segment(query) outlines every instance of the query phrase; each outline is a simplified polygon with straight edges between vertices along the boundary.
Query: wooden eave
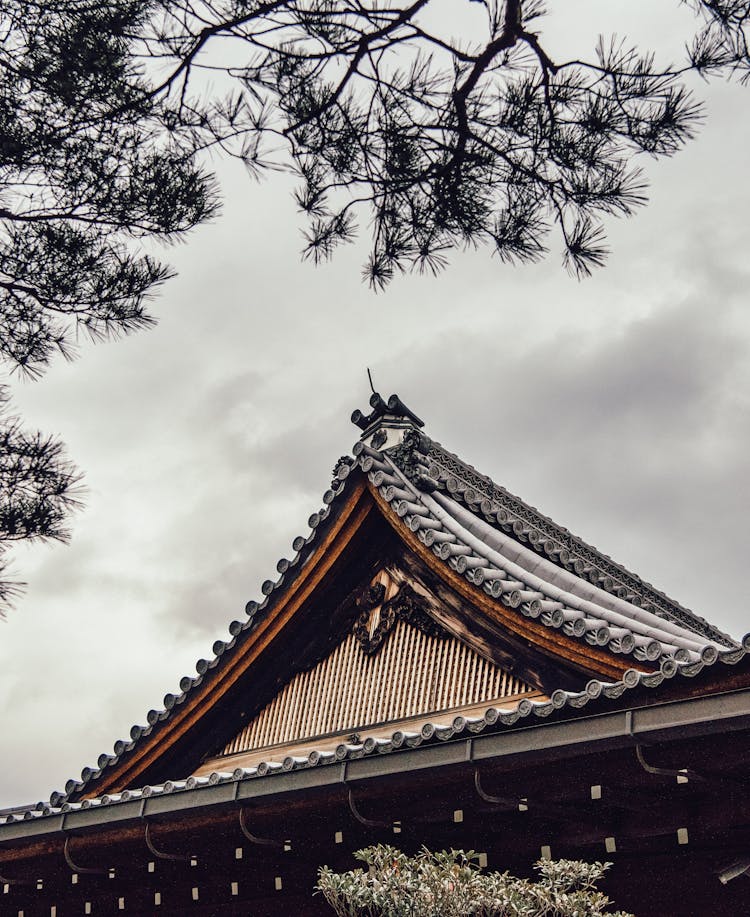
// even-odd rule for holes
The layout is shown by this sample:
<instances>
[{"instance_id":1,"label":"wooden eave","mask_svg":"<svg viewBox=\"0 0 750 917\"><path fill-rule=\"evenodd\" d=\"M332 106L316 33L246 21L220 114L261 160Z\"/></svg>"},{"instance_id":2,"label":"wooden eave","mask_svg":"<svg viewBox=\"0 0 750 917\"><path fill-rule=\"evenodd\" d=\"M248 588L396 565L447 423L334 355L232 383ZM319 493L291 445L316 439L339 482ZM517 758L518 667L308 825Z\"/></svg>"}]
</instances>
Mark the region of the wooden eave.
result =
<instances>
[{"instance_id":1,"label":"wooden eave","mask_svg":"<svg viewBox=\"0 0 750 917\"><path fill-rule=\"evenodd\" d=\"M81 914L84 900L94 899L109 912L116 912L118 895L125 895L131 911L148 913L155 888L181 893L185 906L168 913L262 913L270 915L315 912L309 896L317 867L325 862L338 870L350 868L350 850L393 838L389 824L397 818L403 826L400 843L411 850L426 842L434 849L474 846L478 828L492 868L527 868L543 844L552 844L554 855L601 860L605 836L616 835L613 877L620 876L617 902L644 915L711 913L743 914L744 886L738 881L722 887L716 871L746 853L750 818L745 783L750 702L746 691L718 698L640 706L643 695L563 722L541 721L527 727L351 762L345 774L340 767L324 767L103 806L6 826L0 840L0 873L21 883L10 888L14 910L49 914L51 903ZM227 895L228 882L238 876L241 866L246 898L236 910L214 909L210 893ZM240 831L240 810L253 831L267 839L292 839L292 851L248 844ZM156 872L147 871L146 823L154 844L185 862L157 864ZM699 778L680 783L666 775L646 772L635 753L637 742L648 763L671 772L687 766ZM284 875L284 891L269 906L263 898L263 882L273 875ZM72 867L65 860L65 842L69 856L98 875L83 875L79 883L71 884ZM349 790L364 816L375 819L371 828L356 820L347 803ZM478 772L485 792L500 795L494 804L482 800L475 787ZM688 826L690 845L678 847L675 832ZM190 887L201 885L201 903L190 905ZM249 848L240 866L233 855L238 844ZM346 845L335 843L334 829L344 829ZM465 815L459 824L452 816L458 807ZM528 804L522 813L514 803L521 799ZM189 857L198 856L198 868L190 867ZM601 792L595 800L590 791L595 784ZM690 897L680 893L689 882Z\"/></svg>"}]
</instances>

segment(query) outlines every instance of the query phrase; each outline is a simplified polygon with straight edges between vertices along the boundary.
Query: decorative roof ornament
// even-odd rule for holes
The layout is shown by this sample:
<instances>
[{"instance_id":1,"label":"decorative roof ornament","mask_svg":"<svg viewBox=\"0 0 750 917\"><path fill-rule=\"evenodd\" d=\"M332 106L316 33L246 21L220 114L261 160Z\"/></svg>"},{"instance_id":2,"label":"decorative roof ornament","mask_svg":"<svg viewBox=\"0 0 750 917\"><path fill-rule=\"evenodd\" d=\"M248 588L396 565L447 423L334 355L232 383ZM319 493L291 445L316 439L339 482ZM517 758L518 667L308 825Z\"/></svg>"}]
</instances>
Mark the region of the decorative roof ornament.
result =
<instances>
[{"instance_id":1,"label":"decorative roof ornament","mask_svg":"<svg viewBox=\"0 0 750 917\"><path fill-rule=\"evenodd\" d=\"M357 409L351 414L351 421L366 434L379 421L384 418L391 420L408 420L410 424L420 428L424 427L424 422L405 405L397 394L392 394L386 402L379 393L373 392L369 400L372 410L368 415Z\"/></svg>"},{"instance_id":2,"label":"decorative roof ornament","mask_svg":"<svg viewBox=\"0 0 750 917\"><path fill-rule=\"evenodd\" d=\"M382 583L375 583L367 588L358 600L358 605L362 610L353 627L353 633L365 655L374 655L380 649L386 638L395 626L398 620L402 620L423 632L425 635L441 639L448 636L446 631L427 613L425 601L407 584L402 585L393 597L386 601L386 591Z\"/></svg>"},{"instance_id":3,"label":"decorative roof ornament","mask_svg":"<svg viewBox=\"0 0 750 917\"><path fill-rule=\"evenodd\" d=\"M333 469L332 474L331 488L335 491L339 489L343 482L350 472L356 461L350 455L345 455L340 457Z\"/></svg>"}]
</instances>

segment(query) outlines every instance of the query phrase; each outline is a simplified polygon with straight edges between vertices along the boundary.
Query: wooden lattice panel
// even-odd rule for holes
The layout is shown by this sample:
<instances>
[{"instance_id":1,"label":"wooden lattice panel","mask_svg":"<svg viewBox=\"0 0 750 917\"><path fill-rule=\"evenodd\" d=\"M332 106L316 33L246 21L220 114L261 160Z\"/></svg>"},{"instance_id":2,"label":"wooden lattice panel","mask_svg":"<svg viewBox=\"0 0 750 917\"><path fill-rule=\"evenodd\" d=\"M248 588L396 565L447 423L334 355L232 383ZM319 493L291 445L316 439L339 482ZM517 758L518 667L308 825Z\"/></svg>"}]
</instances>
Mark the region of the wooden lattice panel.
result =
<instances>
[{"instance_id":1,"label":"wooden lattice panel","mask_svg":"<svg viewBox=\"0 0 750 917\"><path fill-rule=\"evenodd\" d=\"M368 656L351 633L328 657L308 671L297 674L259 714L222 752L227 755L345 731L359 731L366 727L435 712L442 712L494 701L521 694L536 693L534 689L483 658L455 638L431 636L403 621L398 621L377 654Z\"/></svg>"}]
</instances>

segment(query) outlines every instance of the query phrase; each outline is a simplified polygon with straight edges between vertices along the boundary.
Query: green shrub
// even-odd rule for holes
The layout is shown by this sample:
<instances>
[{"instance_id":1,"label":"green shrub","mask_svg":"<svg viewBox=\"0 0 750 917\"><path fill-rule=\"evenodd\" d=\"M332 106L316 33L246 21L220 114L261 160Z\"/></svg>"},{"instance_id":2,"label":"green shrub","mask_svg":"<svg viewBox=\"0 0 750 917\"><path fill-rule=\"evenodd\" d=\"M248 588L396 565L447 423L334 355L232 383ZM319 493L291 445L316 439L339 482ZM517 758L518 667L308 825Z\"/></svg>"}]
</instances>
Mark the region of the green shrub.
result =
<instances>
[{"instance_id":1,"label":"green shrub","mask_svg":"<svg viewBox=\"0 0 750 917\"><path fill-rule=\"evenodd\" d=\"M471 851L431 852L425 848L412 858L391 846L379 845L357 851L354 856L368 867L337 874L327 867L320 868L317 888L339 917L490 917L633 917L623 912L607 912L610 900L595 887L610 864L562 860L540 860L534 865L540 876L537 881L516 878L507 873L483 872L478 864L478 855Z\"/></svg>"}]
</instances>

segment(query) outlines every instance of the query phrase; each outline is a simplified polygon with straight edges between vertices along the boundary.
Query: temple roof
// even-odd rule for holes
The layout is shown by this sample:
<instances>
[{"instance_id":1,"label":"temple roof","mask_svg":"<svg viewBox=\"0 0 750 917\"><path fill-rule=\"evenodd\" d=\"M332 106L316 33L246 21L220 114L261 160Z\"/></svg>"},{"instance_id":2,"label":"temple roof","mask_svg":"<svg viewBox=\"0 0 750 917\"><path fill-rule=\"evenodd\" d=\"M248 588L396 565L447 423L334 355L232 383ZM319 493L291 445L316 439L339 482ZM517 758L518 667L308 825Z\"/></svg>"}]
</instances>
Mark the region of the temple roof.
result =
<instances>
[{"instance_id":1,"label":"temple roof","mask_svg":"<svg viewBox=\"0 0 750 917\"><path fill-rule=\"evenodd\" d=\"M613 651L620 651L619 629L624 628L644 637L653 628L653 638L663 643L665 652L681 647L698 652L707 642L725 646L737 645L732 638L558 524L421 432L422 422L394 395L387 403L376 394L372 397L373 411L367 418L355 410L351 420L363 429L362 439L353 449L363 470L377 472L370 478L413 531L444 560L465 554L474 572L460 570L492 594L507 593L506 587L488 585L493 573L517 566L516 575L540 602L551 599L558 588L563 607L569 592L597 607L580 608L577 601L563 608L566 632L578 634L580 628L569 622L593 617L615 628ZM586 626L589 642L609 642L605 634ZM475 563L477 557L490 561L482 566ZM461 547L441 548L445 543L457 544ZM520 605L523 612L528 612L525 602ZM635 649L637 659L643 650ZM542 611L553 612L547 605Z\"/></svg>"},{"instance_id":2,"label":"temple roof","mask_svg":"<svg viewBox=\"0 0 750 917\"><path fill-rule=\"evenodd\" d=\"M637 685L655 687L675 674L695 675L722 662L732 667L744 659L750 643L746 638L742 647L725 634L511 494L424 434L422 421L395 396L386 401L374 394L368 416L356 410L351 419L363 430L350 455L339 460L322 509L308 518L310 532L293 540L294 556L278 561L276 578L262 582L262 600L247 602L245 619L231 621L228 640L214 642L212 658L198 660L195 676L184 676L178 693L165 695L162 708L150 710L145 725L133 725L129 739L116 741L113 754L105 754L52 797L46 813L79 803L84 797L133 791L132 776L159 774L129 763L156 749L177 718L186 736L211 700L213 690L224 704L250 663L246 661L268 637L263 628L279 633L288 623L278 609L293 596L303 610L308 581L325 582L335 562L326 558L346 528L353 533L374 515L394 535L405 552L474 610L485 609L513 632L514 646L568 658L578 665L580 691L561 684L541 703L523 700L511 710L489 713L475 723L457 722L453 730L499 728L531 714L545 718L556 711L577 709L598 696L613 700ZM382 745L364 742L361 748L343 749L338 757L396 750L403 742L395 737ZM284 762L285 769L322 764L320 754L301 761ZM585 688L585 671L597 675ZM161 776L160 787L176 783ZM258 768L259 776L273 768ZM588 668L579 661L591 659Z\"/></svg>"}]
</instances>

